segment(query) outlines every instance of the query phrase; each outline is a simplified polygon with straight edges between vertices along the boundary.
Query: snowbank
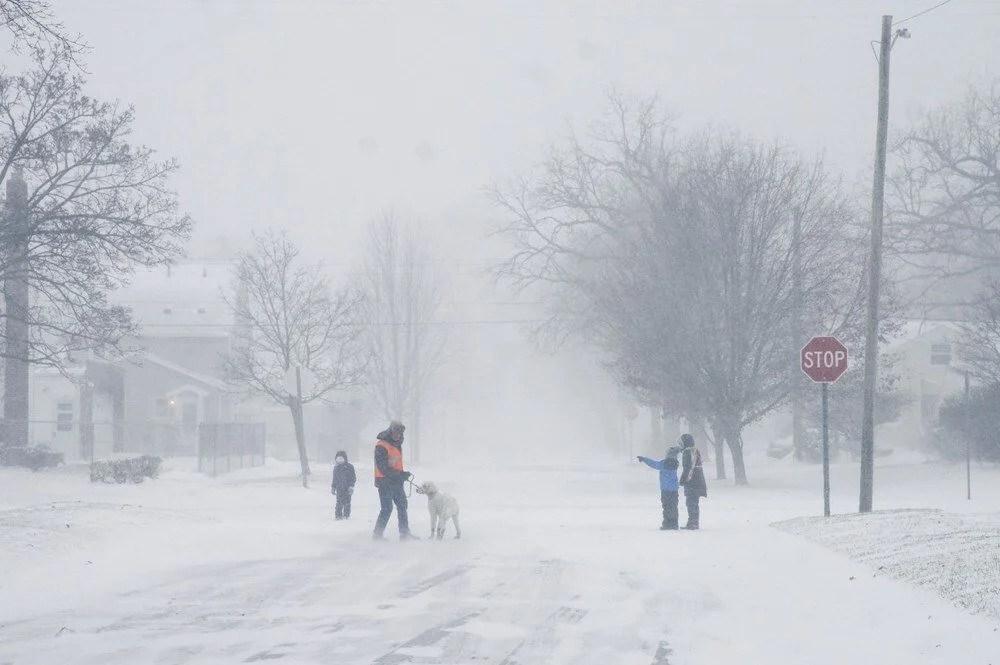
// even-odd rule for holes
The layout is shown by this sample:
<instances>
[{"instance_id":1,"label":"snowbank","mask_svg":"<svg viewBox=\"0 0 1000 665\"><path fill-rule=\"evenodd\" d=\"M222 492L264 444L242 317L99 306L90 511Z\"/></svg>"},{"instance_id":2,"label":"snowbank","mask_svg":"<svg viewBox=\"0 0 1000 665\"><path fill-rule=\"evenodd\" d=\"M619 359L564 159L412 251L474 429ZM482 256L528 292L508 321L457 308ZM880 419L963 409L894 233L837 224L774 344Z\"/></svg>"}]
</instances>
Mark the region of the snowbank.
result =
<instances>
[{"instance_id":1,"label":"snowbank","mask_svg":"<svg viewBox=\"0 0 1000 665\"><path fill-rule=\"evenodd\" d=\"M931 589L957 605L974 613L1000 620L1000 515L958 515L936 510L890 510L861 515L799 518L775 524L782 530L808 538L871 565L875 572Z\"/></svg>"}]
</instances>

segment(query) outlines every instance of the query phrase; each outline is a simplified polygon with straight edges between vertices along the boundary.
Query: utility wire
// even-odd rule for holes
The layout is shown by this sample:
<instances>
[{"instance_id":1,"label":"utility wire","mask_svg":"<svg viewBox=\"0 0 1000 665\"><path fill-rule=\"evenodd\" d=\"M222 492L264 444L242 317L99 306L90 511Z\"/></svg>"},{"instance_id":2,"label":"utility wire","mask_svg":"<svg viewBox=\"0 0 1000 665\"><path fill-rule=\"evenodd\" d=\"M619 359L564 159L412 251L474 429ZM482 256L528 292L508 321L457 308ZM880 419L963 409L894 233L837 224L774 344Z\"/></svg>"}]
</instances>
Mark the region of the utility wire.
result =
<instances>
[{"instance_id":1,"label":"utility wire","mask_svg":"<svg viewBox=\"0 0 1000 665\"><path fill-rule=\"evenodd\" d=\"M904 19L894 22L893 25L899 25L906 22L924 15L940 7L950 3L953 0L944 0L944 1L918 13Z\"/></svg>"},{"instance_id":2,"label":"utility wire","mask_svg":"<svg viewBox=\"0 0 1000 665\"><path fill-rule=\"evenodd\" d=\"M362 328L372 325L383 327L425 326L492 325L538 324L547 322L547 319L525 318L523 319L492 319L470 320L433 320L410 322L391 322L359 323L345 324L353 327ZM185 323L145 323L137 320L136 325L141 337L142 329L151 328L181 328L186 329L213 328L218 329L255 328L260 327L253 324L229 323L209 323L205 322L184 324Z\"/></svg>"}]
</instances>

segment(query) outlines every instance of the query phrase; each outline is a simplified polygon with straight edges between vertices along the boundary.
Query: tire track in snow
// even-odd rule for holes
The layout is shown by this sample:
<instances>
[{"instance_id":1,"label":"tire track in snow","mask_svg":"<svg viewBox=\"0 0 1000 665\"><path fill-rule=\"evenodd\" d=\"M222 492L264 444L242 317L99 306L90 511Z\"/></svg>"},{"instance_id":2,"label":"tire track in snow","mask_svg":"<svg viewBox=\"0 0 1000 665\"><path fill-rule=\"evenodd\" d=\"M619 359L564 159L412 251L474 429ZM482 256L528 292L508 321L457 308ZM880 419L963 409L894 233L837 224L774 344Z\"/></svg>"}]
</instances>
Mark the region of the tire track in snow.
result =
<instances>
[{"instance_id":1,"label":"tire track in snow","mask_svg":"<svg viewBox=\"0 0 1000 665\"><path fill-rule=\"evenodd\" d=\"M293 559L197 569L198 574L168 585L157 585L161 601L150 606L141 602L142 594L127 594L111 609L89 618L88 625L75 625L80 633L61 637L85 649L101 628L116 635L115 641L143 644L143 661L176 664L214 660L229 662L349 662L400 665L406 663L452 665L482 662L527 665L550 662L606 663L628 639L602 622L606 606L628 601L659 625L666 599L661 592L650 593L635 574L616 570L605 573L557 558L504 557L487 554L461 560L422 559L400 571L401 557L375 561L361 574L346 574L330 559ZM652 665L670 665L671 647L648 633L638 646ZM92 653L102 665L135 663L135 652ZM603 590L600 597L577 594L581 579L590 579ZM29 654L52 636L38 632L37 624L23 654ZM363 602L357 605L338 599L381 598L381 604Z\"/></svg>"},{"instance_id":2,"label":"tire track in snow","mask_svg":"<svg viewBox=\"0 0 1000 665\"><path fill-rule=\"evenodd\" d=\"M398 594L400 598L408 599L425 592L462 575L472 569L472 566L466 565L460 565L449 569L441 573L425 579L411 586L406 588Z\"/></svg>"},{"instance_id":3,"label":"tire track in snow","mask_svg":"<svg viewBox=\"0 0 1000 665\"><path fill-rule=\"evenodd\" d=\"M670 665L669 656L673 653L667 641L661 641L658 647L651 665Z\"/></svg>"},{"instance_id":4,"label":"tire track in snow","mask_svg":"<svg viewBox=\"0 0 1000 665\"><path fill-rule=\"evenodd\" d=\"M562 606L555 610L543 623L538 626L530 637L520 643L501 661L500 665L529 665L536 663L546 662L548 657L557 647L559 640L556 634L560 626L578 624L588 612L584 609Z\"/></svg>"},{"instance_id":5,"label":"tire track in snow","mask_svg":"<svg viewBox=\"0 0 1000 665\"><path fill-rule=\"evenodd\" d=\"M400 663L413 662L414 658L420 658L420 656L405 653L405 649L424 649L434 647L453 635L452 631L462 626L471 619L480 615L483 610L477 610L469 613L447 622L429 628L375 660L372 665L396 665ZM435 656L432 662L452 662L443 659L439 656ZM447 654L453 656L458 654Z\"/></svg>"}]
</instances>

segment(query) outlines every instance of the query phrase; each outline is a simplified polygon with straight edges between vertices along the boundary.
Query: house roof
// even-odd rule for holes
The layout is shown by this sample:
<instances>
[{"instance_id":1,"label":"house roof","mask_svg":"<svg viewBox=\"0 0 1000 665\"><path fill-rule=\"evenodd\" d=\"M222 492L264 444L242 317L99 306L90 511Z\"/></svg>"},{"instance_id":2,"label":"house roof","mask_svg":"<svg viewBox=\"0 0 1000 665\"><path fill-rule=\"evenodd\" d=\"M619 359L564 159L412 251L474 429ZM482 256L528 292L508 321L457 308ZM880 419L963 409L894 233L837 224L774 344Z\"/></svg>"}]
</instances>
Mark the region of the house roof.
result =
<instances>
[{"instance_id":1,"label":"house roof","mask_svg":"<svg viewBox=\"0 0 1000 665\"><path fill-rule=\"evenodd\" d=\"M954 337L961 334L961 322L942 320L913 319L905 321L898 333L889 340L887 346L889 350L897 350L917 341L931 337Z\"/></svg>"},{"instance_id":2,"label":"house roof","mask_svg":"<svg viewBox=\"0 0 1000 665\"><path fill-rule=\"evenodd\" d=\"M195 261L178 261L169 266L144 267L138 269L127 286L114 292L111 297L114 303L128 307L140 329L140 335L148 337L211 337L228 336L234 321L233 313L225 302L224 293L231 288L233 261L227 260Z\"/></svg>"},{"instance_id":3,"label":"house roof","mask_svg":"<svg viewBox=\"0 0 1000 665\"><path fill-rule=\"evenodd\" d=\"M231 387L226 382L221 380L189 369L155 354L149 353L143 353L139 359L140 363L149 362L175 373L179 374L208 387L223 392L231 392Z\"/></svg>"}]
</instances>

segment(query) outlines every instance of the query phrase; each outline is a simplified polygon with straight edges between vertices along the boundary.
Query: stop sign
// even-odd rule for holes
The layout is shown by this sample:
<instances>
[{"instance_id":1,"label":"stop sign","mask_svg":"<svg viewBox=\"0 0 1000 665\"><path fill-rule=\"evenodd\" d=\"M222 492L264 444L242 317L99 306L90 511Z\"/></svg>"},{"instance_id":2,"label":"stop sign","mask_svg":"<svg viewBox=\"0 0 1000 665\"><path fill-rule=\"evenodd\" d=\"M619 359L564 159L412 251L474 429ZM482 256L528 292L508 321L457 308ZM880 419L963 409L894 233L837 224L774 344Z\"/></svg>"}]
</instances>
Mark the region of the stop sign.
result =
<instances>
[{"instance_id":1,"label":"stop sign","mask_svg":"<svg viewBox=\"0 0 1000 665\"><path fill-rule=\"evenodd\" d=\"M813 337L802 349L800 353L801 369L812 381L819 383L832 383L837 381L847 369L848 355L848 350L840 341L833 337Z\"/></svg>"}]
</instances>

